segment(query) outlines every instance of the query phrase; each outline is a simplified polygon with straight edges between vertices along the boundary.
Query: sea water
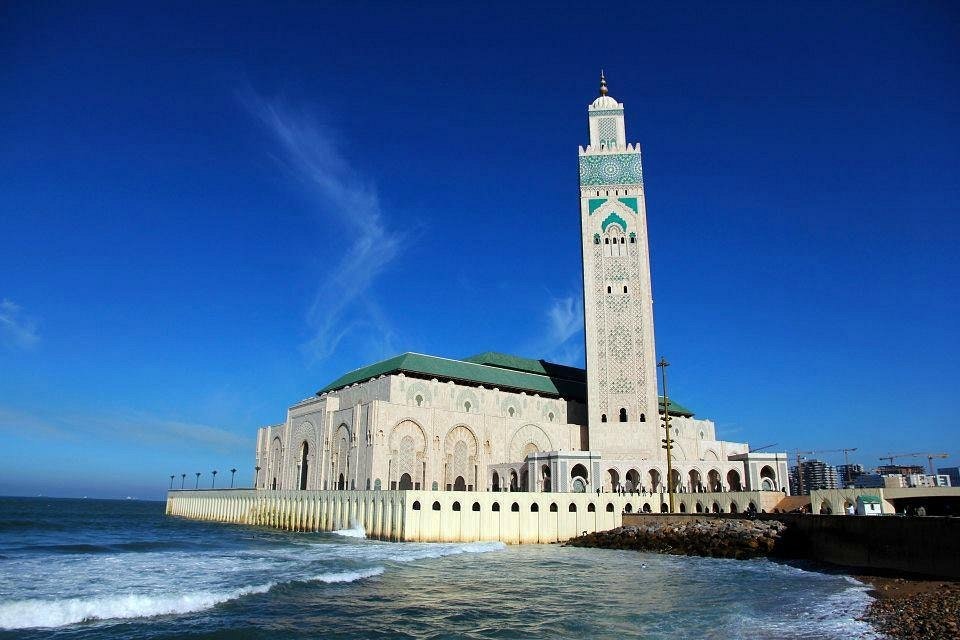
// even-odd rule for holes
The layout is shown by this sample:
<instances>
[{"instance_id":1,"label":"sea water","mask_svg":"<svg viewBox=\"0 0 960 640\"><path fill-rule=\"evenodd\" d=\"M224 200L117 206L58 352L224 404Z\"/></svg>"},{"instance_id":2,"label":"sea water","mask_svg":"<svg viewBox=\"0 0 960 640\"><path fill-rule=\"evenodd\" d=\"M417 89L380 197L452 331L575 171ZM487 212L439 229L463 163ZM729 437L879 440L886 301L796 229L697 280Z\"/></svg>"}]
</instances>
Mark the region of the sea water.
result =
<instances>
[{"instance_id":1,"label":"sea water","mask_svg":"<svg viewBox=\"0 0 960 640\"><path fill-rule=\"evenodd\" d=\"M509 546L495 542L454 544L394 543L366 540L361 529L316 534L290 533L261 528L199 522L165 516L162 502L0 498L0 638L143 638L681 638L876 638L867 624L856 620L870 601L866 587L849 578L761 560L737 561L543 545Z\"/></svg>"}]
</instances>

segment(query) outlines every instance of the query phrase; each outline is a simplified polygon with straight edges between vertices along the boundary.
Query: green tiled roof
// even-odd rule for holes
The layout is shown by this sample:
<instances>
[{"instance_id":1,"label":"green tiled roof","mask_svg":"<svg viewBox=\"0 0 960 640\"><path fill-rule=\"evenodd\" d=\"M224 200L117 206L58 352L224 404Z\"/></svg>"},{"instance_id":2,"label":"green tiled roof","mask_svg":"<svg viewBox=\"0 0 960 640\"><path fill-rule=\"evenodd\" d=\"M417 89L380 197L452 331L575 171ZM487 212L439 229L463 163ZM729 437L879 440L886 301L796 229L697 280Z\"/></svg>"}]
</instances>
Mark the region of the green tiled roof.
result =
<instances>
[{"instance_id":1,"label":"green tiled roof","mask_svg":"<svg viewBox=\"0 0 960 640\"><path fill-rule=\"evenodd\" d=\"M538 394L551 397L560 397L586 402L586 373L583 369L494 352L487 352L462 360L456 360L414 353L406 353L350 372L333 381L316 393L320 395L384 375L402 373L417 377L434 378L503 389ZM671 400L669 407L670 414L691 417L695 414Z\"/></svg>"}]
</instances>

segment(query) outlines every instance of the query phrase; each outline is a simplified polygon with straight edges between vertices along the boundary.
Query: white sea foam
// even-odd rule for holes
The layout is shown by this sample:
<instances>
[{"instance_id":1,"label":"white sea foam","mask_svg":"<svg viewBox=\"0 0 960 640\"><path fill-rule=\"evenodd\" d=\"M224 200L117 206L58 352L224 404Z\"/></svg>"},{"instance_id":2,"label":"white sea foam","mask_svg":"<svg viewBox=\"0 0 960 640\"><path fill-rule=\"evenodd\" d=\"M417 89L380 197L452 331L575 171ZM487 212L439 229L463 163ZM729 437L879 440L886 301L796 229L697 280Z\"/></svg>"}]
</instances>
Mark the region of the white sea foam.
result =
<instances>
[{"instance_id":1,"label":"white sea foam","mask_svg":"<svg viewBox=\"0 0 960 640\"><path fill-rule=\"evenodd\" d=\"M364 539L366 538L365 531L359 524L353 524L351 528L333 531L334 534L344 537Z\"/></svg>"},{"instance_id":2,"label":"white sea foam","mask_svg":"<svg viewBox=\"0 0 960 640\"><path fill-rule=\"evenodd\" d=\"M266 593L278 583L271 582L222 592L201 591L171 596L129 594L112 597L72 598L54 600L30 599L0 604L0 629L48 628L98 620L145 618L163 615L184 614L208 609L222 603L249 595ZM354 571L330 572L307 578L304 582L348 583L379 575L384 572L383 566Z\"/></svg>"},{"instance_id":3,"label":"white sea foam","mask_svg":"<svg viewBox=\"0 0 960 640\"><path fill-rule=\"evenodd\" d=\"M421 544L406 546L401 546L401 553L391 554L387 559L397 562L409 562L417 560L436 558L466 553L483 553L501 550L507 548L504 542L473 542L471 543L456 543L452 544L444 543Z\"/></svg>"}]
</instances>

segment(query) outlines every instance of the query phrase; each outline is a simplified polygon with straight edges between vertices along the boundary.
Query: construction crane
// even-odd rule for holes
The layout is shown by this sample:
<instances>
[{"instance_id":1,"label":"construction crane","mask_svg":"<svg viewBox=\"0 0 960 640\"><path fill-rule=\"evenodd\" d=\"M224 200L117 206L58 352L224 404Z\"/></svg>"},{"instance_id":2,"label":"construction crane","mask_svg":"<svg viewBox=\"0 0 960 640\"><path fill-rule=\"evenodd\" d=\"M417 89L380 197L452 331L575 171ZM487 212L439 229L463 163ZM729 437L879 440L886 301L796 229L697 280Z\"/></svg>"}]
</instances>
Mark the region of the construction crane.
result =
<instances>
[{"instance_id":1,"label":"construction crane","mask_svg":"<svg viewBox=\"0 0 960 640\"><path fill-rule=\"evenodd\" d=\"M903 457L927 457L930 475L934 475L933 463L933 459L944 459L949 457L949 454L943 453L937 453L915 452L917 453L893 454L878 458L882 461L886 460L889 461L890 466L893 466L895 459Z\"/></svg>"},{"instance_id":2,"label":"construction crane","mask_svg":"<svg viewBox=\"0 0 960 640\"><path fill-rule=\"evenodd\" d=\"M796 455L798 478L798 495L803 495L803 472L801 462L801 456L806 455L810 455L822 453L827 453L844 452L845 464L849 466L848 456L849 452L856 451L856 447L852 448L843 448L831 450L796 451Z\"/></svg>"}]
</instances>

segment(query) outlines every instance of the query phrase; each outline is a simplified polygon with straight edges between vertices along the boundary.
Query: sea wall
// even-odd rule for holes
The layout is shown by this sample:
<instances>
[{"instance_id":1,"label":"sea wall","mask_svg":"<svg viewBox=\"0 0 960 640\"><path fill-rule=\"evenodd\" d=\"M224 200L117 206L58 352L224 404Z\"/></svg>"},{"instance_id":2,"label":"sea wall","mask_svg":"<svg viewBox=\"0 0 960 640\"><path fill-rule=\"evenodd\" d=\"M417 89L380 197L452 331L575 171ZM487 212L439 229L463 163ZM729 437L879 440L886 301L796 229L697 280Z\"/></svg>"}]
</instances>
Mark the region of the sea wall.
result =
<instances>
[{"instance_id":1,"label":"sea wall","mask_svg":"<svg viewBox=\"0 0 960 640\"><path fill-rule=\"evenodd\" d=\"M166 511L168 515L218 522L272 527L292 531L331 531L361 526L369 538L396 541L502 541L508 543L545 543L563 541L582 533L610 529L620 525L623 511L644 508L641 497L610 494L498 492L390 491L280 491L236 489L232 490L175 490L168 492Z\"/></svg>"},{"instance_id":2,"label":"sea wall","mask_svg":"<svg viewBox=\"0 0 960 640\"><path fill-rule=\"evenodd\" d=\"M854 516L766 513L755 516L760 521L776 520L786 525L781 554L820 561L845 567L874 571L894 571L956 579L960 578L960 518L883 516ZM739 517L728 513L706 516L674 514L626 514L623 519L624 526L642 526L650 524L675 525L699 521L720 521Z\"/></svg>"}]
</instances>

